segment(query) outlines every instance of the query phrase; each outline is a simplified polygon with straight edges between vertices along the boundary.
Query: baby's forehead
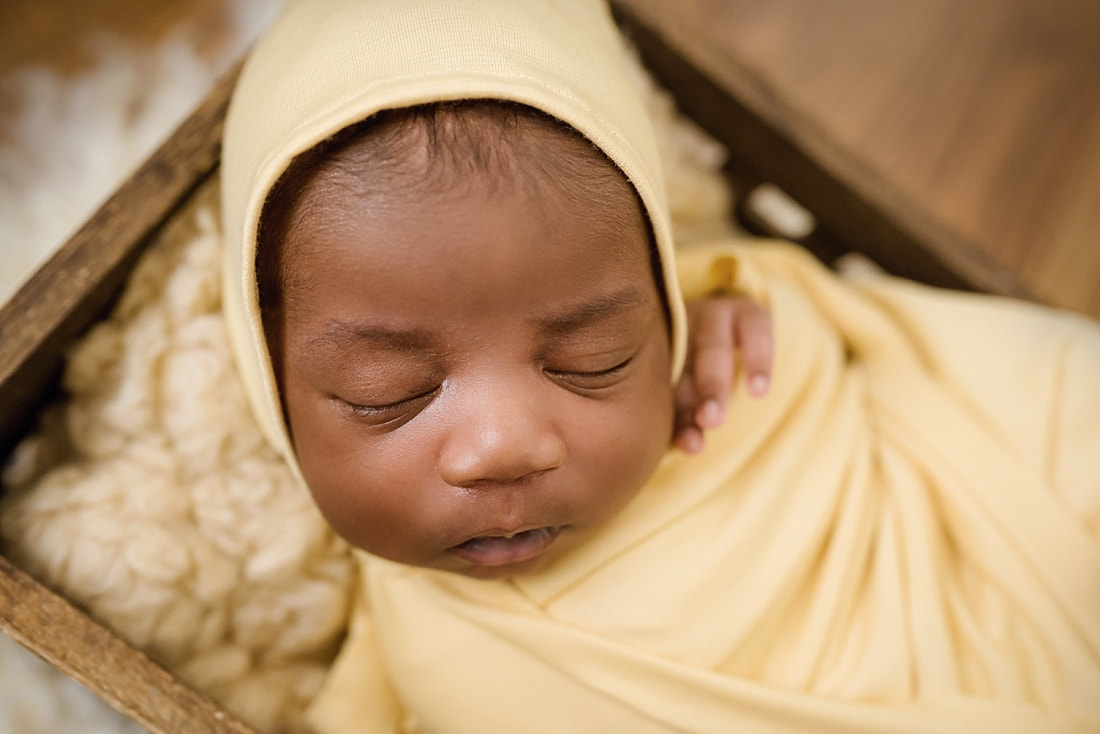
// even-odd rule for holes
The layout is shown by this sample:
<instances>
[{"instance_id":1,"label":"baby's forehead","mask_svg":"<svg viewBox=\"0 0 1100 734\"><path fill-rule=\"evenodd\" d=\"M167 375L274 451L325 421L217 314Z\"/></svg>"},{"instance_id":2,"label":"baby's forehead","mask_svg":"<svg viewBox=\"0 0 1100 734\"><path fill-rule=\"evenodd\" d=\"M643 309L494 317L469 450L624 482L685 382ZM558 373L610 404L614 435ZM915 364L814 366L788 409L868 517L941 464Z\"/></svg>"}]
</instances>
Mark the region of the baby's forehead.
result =
<instances>
[{"instance_id":1,"label":"baby's forehead","mask_svg":"<svg viewBox=\"0 0 1100 734\"><path fill-rule=\"evenodd\" d=\"M261 291L275 294L285 290L277 281L294 291L302 273L303 257L320 256L331 245L357 236L364 243L363 256L370 255L370 218L396 210L432 219L442 208L463 213L452 221L460 228L493 214L495 208L521 200L525 216L542 219L567 216L586 225L577 234L615 256L637 257L637 249L652 249L648 223L636 191L615 164L576 130L546 114L522 105L490 99L467 102L438 104L387 111L348 128L297 159L269 199L265 211L267 236L261 238L260 252L276 256L266 268L258 257Z\"/></svg>"},{"instance_id":2,"label":"baby's forehead","mask_svg":"<svg viewBox=\"0 0 1100 734\"><path fill-rule=\"evenodd\" d=\"M568 196L583 188L598 197L633 196L633 187L610 159L575 129L542 112L520 104L498 100L469 100L460 102L440 103L385 111L343 131L304 157L304 175L320 194L378 193L390 196L397 192L436 193L473 185L511 190L520 188L548 190Z\"/></svg>"}]
</instances>

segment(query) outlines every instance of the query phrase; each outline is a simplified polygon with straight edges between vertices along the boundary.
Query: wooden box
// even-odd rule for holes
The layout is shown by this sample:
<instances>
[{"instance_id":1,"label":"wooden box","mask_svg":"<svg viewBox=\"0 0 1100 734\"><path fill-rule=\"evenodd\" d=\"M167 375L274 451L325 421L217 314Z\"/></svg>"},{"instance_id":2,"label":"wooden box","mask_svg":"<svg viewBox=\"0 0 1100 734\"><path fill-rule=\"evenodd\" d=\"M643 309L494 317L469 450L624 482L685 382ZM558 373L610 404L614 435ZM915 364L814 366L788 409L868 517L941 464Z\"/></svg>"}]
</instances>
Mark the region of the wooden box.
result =
<instances>
[{"instance_id":1,"label":"wooden box","mask_svg":"<svg viewBox=\"0 0 1100 734\"><path fill-rule=\"evenodd\" d=\"M892 272L936 285L973 289L1009 295L1026 295L1014 275L993 266L975 249L934 224L883 181L876 180L796 114L783 107L760 80L727 59L676 21L674 4L622 0L615 5L616 15L658 80L676 95L679 107L730 149L730 175L741 192L760 182L774 182L814 214L818 227L803 243L826 259L850 250L863 252ZM34 422L38 410L55 394L65 349L107 311L133 265L153 235L197 186L216 173L223 120L237 71L217 85L203 104L0 312L0 457L6 456ZM0 556L0 628L152 732L247 732L251 729L193 690ZM742 219L763 234L770 234L768 223L747 210Z\"/></svg>"}]
</instances>

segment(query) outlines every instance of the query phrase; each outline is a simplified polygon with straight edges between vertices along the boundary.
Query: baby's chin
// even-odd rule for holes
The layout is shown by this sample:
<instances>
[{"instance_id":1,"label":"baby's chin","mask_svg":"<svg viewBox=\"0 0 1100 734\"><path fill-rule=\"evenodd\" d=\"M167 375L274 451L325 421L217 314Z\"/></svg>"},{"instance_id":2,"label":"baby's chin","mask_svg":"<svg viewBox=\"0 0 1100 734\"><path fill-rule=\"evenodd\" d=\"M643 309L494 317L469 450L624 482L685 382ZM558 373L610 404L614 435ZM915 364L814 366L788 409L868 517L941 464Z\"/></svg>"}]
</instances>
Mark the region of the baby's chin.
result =
<instances>
[{"instance_id":1,"label":"baby's chin","mask_svg":"<svg viewBox=\"0 0 1100 734\"><path fill-rule=\"evenodd\" d=\"M474 579L488 581L504 579L530 575L538 572L547 564L544 558L535 558L520 563L489 567L483 566L469 566L461 568L447 569L448 572Z\"/></svg>"}]
</instances>

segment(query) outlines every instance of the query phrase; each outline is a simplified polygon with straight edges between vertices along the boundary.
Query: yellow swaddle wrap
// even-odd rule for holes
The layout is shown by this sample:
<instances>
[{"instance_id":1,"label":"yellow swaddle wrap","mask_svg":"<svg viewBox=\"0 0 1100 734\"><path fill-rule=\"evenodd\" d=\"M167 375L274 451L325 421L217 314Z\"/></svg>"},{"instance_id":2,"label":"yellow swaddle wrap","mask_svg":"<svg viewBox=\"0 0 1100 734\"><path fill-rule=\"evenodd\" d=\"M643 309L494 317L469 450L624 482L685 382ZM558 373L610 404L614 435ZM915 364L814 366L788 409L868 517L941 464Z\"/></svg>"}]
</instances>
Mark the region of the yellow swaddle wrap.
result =
<instances>
[{"instance_id":1,"label":"yellow swaddle wrap","mask_svg":"<svg viewBox=\"0 0 1100 734\"><path fill-rule=\"evenodd\" d=\"M501 98L529 104L571 124L604 150L636 186L652 223L673 308L674 365L683 364L685 337L679 283L688 299L718 289L740 289L769 304L776 323L776 367L772 391L764 401L734 395L727 424L709 434L707 451L694 458L670 452L634 502L582 547L535 574L489 582L362 557L359 596L349 637L311 716L319 732L993 732L1100 732L1100 328L1083 319L992 298L944 293L885 278L858 285L841 282L793 246L714 244L673 258L657 155L643 110L622 68L619 43L606 8L597 2L532 0L301 0L289 8L249 60L228 120L223 163L226 246L226 309L242 374L265 433L294 465L263 338L255 283L256 229L266 195L296 154L380 109L459 98Z\"/></svg>"}]
</instances>

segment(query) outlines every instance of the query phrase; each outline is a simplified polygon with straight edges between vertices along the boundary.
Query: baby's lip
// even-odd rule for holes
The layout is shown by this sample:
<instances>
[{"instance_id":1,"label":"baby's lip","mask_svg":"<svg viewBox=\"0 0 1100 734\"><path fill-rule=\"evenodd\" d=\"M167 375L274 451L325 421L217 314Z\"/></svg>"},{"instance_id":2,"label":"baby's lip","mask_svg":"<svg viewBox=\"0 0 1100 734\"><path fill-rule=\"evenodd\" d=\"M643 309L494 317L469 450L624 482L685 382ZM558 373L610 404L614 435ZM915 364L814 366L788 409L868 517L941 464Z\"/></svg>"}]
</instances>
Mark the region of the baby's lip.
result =
<instances>
[{"instance_id":1,"label":"baby's lip","mask_svg":"<svg viewBox=\"0 0 1100 734\"><path fill-rule=\"evenodd\" d=\"M510 538L514 536L527 531L550 526L529 523L523 525L517 526L512 529L503 529L500 527L487 528L469 536L464 540L455 544L457 546L478 538Z\"/></svg>"},{"instance_id":2,"label":"baby's lip","mask_svg":"<svg viewBox=\"0 0 1100 734\"><path fill-rule=\"evenodd\" d=\"M531 560L544 552L556 539L562 530L562 526L527 526L509 530L494 529L486 531L470 538L450 548L449 552L474 565L485 567L494 567L520 563Z\"/></svg>"}]
</instances>

